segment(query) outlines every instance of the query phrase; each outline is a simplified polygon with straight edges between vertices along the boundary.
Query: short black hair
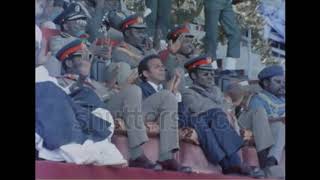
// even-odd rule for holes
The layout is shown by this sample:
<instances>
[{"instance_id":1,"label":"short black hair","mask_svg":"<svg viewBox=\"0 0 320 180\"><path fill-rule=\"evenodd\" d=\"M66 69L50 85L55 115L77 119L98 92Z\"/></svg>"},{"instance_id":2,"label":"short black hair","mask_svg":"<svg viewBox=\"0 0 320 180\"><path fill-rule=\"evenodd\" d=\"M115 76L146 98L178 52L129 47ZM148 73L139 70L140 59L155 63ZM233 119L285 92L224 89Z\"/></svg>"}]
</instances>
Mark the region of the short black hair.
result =
<instances>
[{"instance_id":1,"label":"short black hair","mask_svg":"<svg viewBox=\"0 0 320 180\"><path fill-rule=\"evenodd\" d=\"M189 76L192 81L194 81L194 80L191 75L193 72L196 76L197 74L197 68L195 68L193 69L188 71Z\"/></svg>"},{"instance_id":2,"label":"short black hair","mask_svg":"<svg viewBox=\"0 0 320 180\"><path fill-rule=\"evenodd\" d=\"M267 77L269 78L266 78L259 80L259 86L263 89L265 89L264 85L264 81L270 81L271 77Z\"/></svg>"},{"instance_id":3,"label":"short black hair","mask_svg":"<svg viewBox=\"0 0 320 180\"><path fill-rule=\"evenodd\" d=\"M159 55L155 54L150 54L152 55L145 56L140 62L138 66L138 72L139 76L142 81L146 81L146 77L143 75L143 71L149 71L149 69L148 62L153 59L161 59Z\"/></svg>"},{"instance_id":4,"label":"short black hair","mask_svg":"<svg viewBox=\"0 0 320 180\"><path fill-rule=\"evenodd\" d=\"M63 61L62 61L61 65L62 63L62 68L63 72L67 72L68 68L70 68L66 65L66 61L72 60L70 59L72 58L68 58L66 59Z\"/></svg>"},{"instance_id":5,"label":"short black hair","mask_svg":"<svg viewBox=\"0 0 320 180\"><path fill-rule=\"evenodd\" d=\"M61 68L61 73L64 74L68 69L67 65L66 64L67 59L65 59L61 64L62 70Z\"/></svg>"},{"instance_id":6,"label":"short black hair","mask_svg":"<svg viewBox=\"0 0 320 180\"><path fill-rule=\"evenodd\" d=\"M123 37L126 37L126 32L131 28L127 28L122 31Z\"/></svg>"},{"instance_id":7,"label":"short black hair","mask_svg":"<svg viewBox=\"0 0 320 180\"><path fill-rule=\"evenodd\" d=\"M64 22L60 24L59 23L60 29L62 32L65 32L65 30L64 26L65 22Z\"/></svg>"}]
</instances>

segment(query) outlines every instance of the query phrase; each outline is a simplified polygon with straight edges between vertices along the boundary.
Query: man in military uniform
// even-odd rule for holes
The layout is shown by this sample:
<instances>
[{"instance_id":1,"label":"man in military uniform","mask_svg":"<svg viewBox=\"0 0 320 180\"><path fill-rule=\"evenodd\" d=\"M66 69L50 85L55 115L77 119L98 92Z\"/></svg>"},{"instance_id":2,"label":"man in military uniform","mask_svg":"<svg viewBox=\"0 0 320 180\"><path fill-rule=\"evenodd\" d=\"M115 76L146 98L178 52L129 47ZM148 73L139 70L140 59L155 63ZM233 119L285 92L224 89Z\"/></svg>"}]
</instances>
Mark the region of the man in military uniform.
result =
<instances>
[{"instance_id":1,"label":"man in military uniform","mask_svg":"<svg viewBox=\"0 0 320 180\"><path fill-rule=\"evenodd\" d=\"M262 177L263 175L259 169L246 167L242 165L238 152L243 145L243 140L229 123L224 102L224 96L218 87L214 83L214 69L212 66L212 59L207 56L199 56L187 62L185 66L193 82L192 86L182 92L182 101L185 107L184 122L180 122L185 126L189 126L195 129L199 137L200 144L206 156L211 163L215 164L219 163L222 168L224 174L228 174L232 173L248 175L255 177Z\"/></svg>"},{"instance_id":2,"label":"man in military uniform","mask_svg":"<svg viewBox=\"0 0 320 180\"><path fill-rule=\"evenodd\" d=\"M75 37L83 39L85 41L88 36L85 31L88 23L88 20L92 18L88 10L82 3L78 2L74 3L71 3L60 15L55 18L53 22L58 25L60 26L61 34L60 33L61 38ZM54 43L52 48L55 50L59 49L59 47L54 46Z\"/></svg>"},{"instance_id":3,"label":"man in military uniform","mask_svg":"<svg viewBox=\"0 0 320 180\"><path fill-rule=\"evenodd\" d=\"M171 79L175 73L176 69L178 69L180 73L180 74L185 75L184 64L188 61L198 53L196 48L193 43L194 37L194 35L190 33L190 31L186 25L179 25L171 30L168 34L167 37L168 43L168 47L167 49L160 52L159 53L166 67L168 79ZM185 87L183 86L190 86L192 82L189 78L185 78L183 75L181 81L179 88L180 89Z\"/></svg>"},{"instance_id":4,"label":"man in military uniform","mask_svg":"<svg viewBox=\"0 0 320 180\"><path fill-rule=\"evenodd\" d=\"M124 109L127 105L129 109L140 109L135 105L139 105L141 101L139 94L141 94L140 88L133 84L134 74L131 75L127 80L127 84L123 84L121 87L117 87L113 84L109 84L107 85L93 80L89 78L92 55L86 46L80 39L75 39L68 42L57 52L56 57L58 60L62 62L62 66L65 72L62 76L58 77L59 84L64 87L69 87L71 95L76 95L81 98L76 100L83 101L91 101L90 99L86 99L90 94L92 90L103 103L102 107L109 107L113 102L112 98L116 98L124 107ZM78 91L84 87L88 90L82 91ZM123 105L125 101L127 104Z\"/></svg>"},{"instance_id":5,"label":"man in military uniform","mask_svg":"<svg viewBox=\"0 0 320 180\"><path fill-rule=\"evenodd\" d=\"M75 92L83 86L90 89L94 91L98 96L102 102L106 102L115 92L110 88L108 88L103 84L93 80L86 76L81 76L80 72L86 70L85 74L90 73L90 69L88 71L88 67L90 68L93 56L92 55L84 43L80 39L74 38L68 38L69 41L65 41L65 45L63 45L61 49L56 53L56 58L62 63L63 72L62 76L58 76L59 82L63 87L69 87L71 90L72 88L71 95L73 91Z\"/></svg>"},{"instance_id":6,"label":"man in military uniform","mask_svg":"<svg viewBox=\"0 0 320 180\"><path fill-rule=\"evenodd\" d=\"M285 145L285 97L284 99L285 93L284 72L281 66L275 65L264 68L258 75L259 81L262 91L258 92L247 98L243 105L244 108L239 117L239 125L243 128L251 130L253 133L255 143L259 158L260 166L265 169L267 174L269 173L272 176L276 176L283 177L284 172L280 172L281 168L277 166L280 162Z\"/></svg>"},{"instance_id":7,"label":"man in military uniform","mask_svg":"<svg viewBox=\"0 0 320 180\"><path fill-rule=\"evenodd\" d=\"M85 5L80 2L75 3L71 3L54 21L55 23L60 25L61 29L60 35L52 37L50 40L50 45L49 50L55 55L57 51L61 48L63 44L71 39L76 38L80 39L86 43L89 48L90 52L94 55L93 58L90 77L95 80L100 82L111 81L110 73L106 75L105 73L106 69L111 72L116 68L114 67L119 67L117 71L118 71L117 76L115 77L118 81L118 83L124 83L125 80L131 72L129 67L130 66L124 63L115 63L111 62L111 50L112 43L102 43L98 44L98 39L91 44L88 40L89 36L86 32L87 23L89 18L91 17ZM61 72L61 63L57 63L60 61L51 60L51 64L54 64L47 69L52 69L54 76L57 76L65 72Z\"/></svg>"},{"instance_id":8,"label":"man in military uniform","mask_svg":"<svg viewBox=\"0 0 320 180\"><path fill-rule=\"evenodd\" d=\"M232 0L204 0L205 24L205 29L206 35L205 39L206 53L213 58L216 59L216 54L218 42L218 32L219 30L218 25L218 21L221 24L228 39L226 59L223 60L223 70L236 70L236 58L240 58L240 43L241 35L238 23L237 22L235 14L232 8Z\"/></svg>"},{"instance_id":9,"label":"man in military uniform","mask_svg":"<svg viewBox=\"0 0 320 180\"><path fill-rule=\"evenodd\" d=\"M131 15L127 17L124 13L114 11L109 13L109 17L110 25L123 33L124 41L119 44L113 49L112 54L112 60L115 62L125 62L129 64L132 68L136 68L141 60L144 56L156 53L154 49L152 48L152 44L151 40L147 37L146 30L147 26L143 22L143 18L137 14Z\"/></svg>"},{"instance_id":10,"label":"man in military uniform","mask_svg":"<svg viewBox=\"0 0 320 180\"><path fill-rule=\"evenodd\" d=\"M61 33L59 35L51 37L48 41L49 41L49 50L52 54L53 55L55 55L60 48L65 44L65 42L69 41L69 38L80 38L81 35L85 36L84 31L87 24L87 20L90 16L91 17L87 10L86 10L82 4L78 3L71 3L62 13L53 20L54 23L60 26ZM51 76L57 76L61 75L61 63L54 58L54 56L53 57L53 58L49 60L46 66Z\"/></svg>"},{"instance_id":11,"label":"man in military uniform","mask_svg":"<svg viewBox=\"0 0 320 180\"><path fill-rule=\"evenodd\" d=\"M113 118L107 110L102 108L100 99L94 94L87 90L86 102L80 100L79 96L80 88L76 92L71 89L61 86L58 82L56 78L49 76L49 73L43 65L50 55L45 55L46 42L42 40L42 34L40 29L36 25L36 64L35 75L36 97L35 110L36 116L35 120L36 124L35 143L37 152L37 158L53 161L65 161L69 163L84 164L109 165L124 164L126 162L118 150L111 142L111 137L114 129L113 122ZM82 69L78 74L85 75L87 72Z\"/></svg>"},{"instance_id":12,"label":"man in military uniform","mask_svg":"<svg viewBox=\"0 0 320 180\"><path fill-rule=\"evenodd\" d=\"M167 50L169 50L169 54L168 54L166 59L164 59L165 62L172 58L176 64L176 66L178 66L183 67L186 62L196 53L196 49L193 43L194 37L194 35L190 33L190 32L189 28L185 25L179 25L175 27L167 34L167 38L169 46Z\"/></svg>"}]
</instances>

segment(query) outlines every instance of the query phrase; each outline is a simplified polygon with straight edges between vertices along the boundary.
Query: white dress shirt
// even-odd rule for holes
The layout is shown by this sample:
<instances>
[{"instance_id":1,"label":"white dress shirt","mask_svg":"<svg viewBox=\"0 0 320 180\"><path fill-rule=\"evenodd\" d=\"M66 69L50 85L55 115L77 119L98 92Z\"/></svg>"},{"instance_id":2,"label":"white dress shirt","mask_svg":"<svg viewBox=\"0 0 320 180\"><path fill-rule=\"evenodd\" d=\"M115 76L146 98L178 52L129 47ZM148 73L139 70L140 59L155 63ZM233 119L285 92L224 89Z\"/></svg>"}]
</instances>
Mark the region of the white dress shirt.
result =
<instances>
[{"instance_id":1,"label":"white dress shirt","mask_svg":"<svg viewBox=\"0 0 320 180\"><path fill-rule=\"evenodd\" d=\"M41 66L36 67L36 72L35 76L36 76L35 82L37 83L44 82L52 82L59 87L65 92L68 94L70 94L69 86L65 88L59 85L57 79L54 77L50 76L48 71L45 66L41 65Z\"/></svg>"}]
</instances>

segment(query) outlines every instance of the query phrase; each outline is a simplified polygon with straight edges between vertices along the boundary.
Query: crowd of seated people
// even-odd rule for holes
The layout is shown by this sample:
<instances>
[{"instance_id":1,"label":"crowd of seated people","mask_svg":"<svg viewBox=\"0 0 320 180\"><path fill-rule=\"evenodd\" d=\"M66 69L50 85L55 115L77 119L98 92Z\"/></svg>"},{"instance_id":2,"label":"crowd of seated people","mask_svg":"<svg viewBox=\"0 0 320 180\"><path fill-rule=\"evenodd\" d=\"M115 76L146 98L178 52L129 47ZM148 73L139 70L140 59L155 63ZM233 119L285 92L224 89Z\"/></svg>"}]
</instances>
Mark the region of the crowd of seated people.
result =
<instances>
[{"instance_id":1,"label":"crowd of seated people","mask_svg":"<svg viewBox=\"0 0 320 180\"><path fill-rule=\"evenodd\" d=\"M217 72L216 60L192 45L194 36L186 25L179 25L171 29L167 36L167 47L163 49L154 49L152 39L148 34L148 28L142 15L131 12L116 3L111 3L107 0L80 0L76 1L56 0L36 0L36 113L36 158L40 159L80 164L109 165L117 165L150 169L175 171L191 173L193 167L183 166L174 158L174 154L179 151L179 128L193 128L197 134L199 145L210 163L220 165L224 174L244 175L259 178L268 176L280 162L285 143L285 105L284 70L276 65L266 67L258 75L261 91L248 94L247 85L237 82L230 85L224 93L214 82ZM159 122L159 159L154 163L146 155L142 147L149 139L145 125L146 122ZM243 137L241 131L250 131L256 146L261 168L247 166L242 162L238 152L246 143L247 139ZM110 139L114 135L116 118L123 119L128 138L129 159L127 161Z\"/></svg>"}]
</instances>

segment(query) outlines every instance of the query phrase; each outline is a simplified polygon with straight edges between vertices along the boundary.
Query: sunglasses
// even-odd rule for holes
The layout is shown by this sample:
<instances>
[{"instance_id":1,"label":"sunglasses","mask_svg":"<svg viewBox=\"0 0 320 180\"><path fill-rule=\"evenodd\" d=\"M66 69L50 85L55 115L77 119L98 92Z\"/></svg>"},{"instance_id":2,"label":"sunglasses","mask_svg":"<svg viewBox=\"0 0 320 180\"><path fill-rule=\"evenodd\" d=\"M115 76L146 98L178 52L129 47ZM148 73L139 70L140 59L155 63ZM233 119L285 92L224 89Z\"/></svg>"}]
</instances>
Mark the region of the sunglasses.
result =
<instances>
[{"instance_id":1,"label":"sunglasses","mask_svg":"<svg viewBox=\"0 0 320 180\"><path fill-rule=\"evenodd\" d=\"M82 51L77 53L72 56L76 56L81 58L78 60L82 61L85 61L92 62L93 58L94 57L92 53L91 53L87 50L82 50Z\"/></svg>"}]
</instances>

